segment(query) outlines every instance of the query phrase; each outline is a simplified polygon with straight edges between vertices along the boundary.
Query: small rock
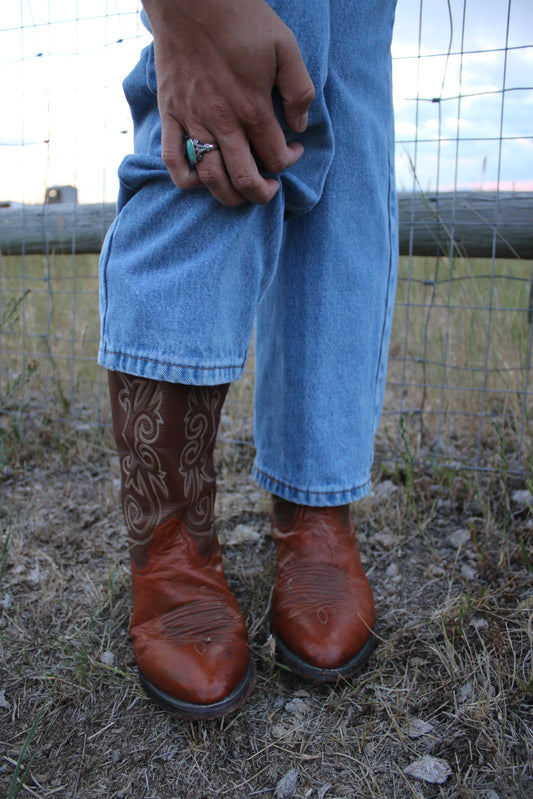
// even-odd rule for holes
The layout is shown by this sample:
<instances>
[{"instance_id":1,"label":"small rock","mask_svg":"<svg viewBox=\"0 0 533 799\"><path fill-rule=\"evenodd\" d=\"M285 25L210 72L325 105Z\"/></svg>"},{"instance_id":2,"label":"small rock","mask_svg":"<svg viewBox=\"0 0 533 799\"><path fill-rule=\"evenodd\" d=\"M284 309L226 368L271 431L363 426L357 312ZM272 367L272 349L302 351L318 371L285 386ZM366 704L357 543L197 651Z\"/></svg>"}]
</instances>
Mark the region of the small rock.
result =
<instances>
[{"instance_id":1,"label":"small rock","mask_svg":"<svg viewBox=\"0 0 533 799\"><path fill-rule=\"evenodd\" d=\"M304 717L309 714L310 708L309 703L303 699L299 698L295 698L285 704L285 710L290 713L296 716L300 717Z\"/></svg>"},{"instance_id":2,"label":"small rock","mask_svg":"<svg viewBox=\"0 0 533 799\"><path fill-rule=\"evenodd\" d=\"M325 796L327 792L329 792L332 787L332 783L325 783L317 789L317 795L318 799L324 799Z\"/></svg>"},{"instance_id":3,"label":"small rock","mask_svg":"<svg viewBox=\"0 0 533 799\"><path fill-rule=\"evenodd\" d=\"M40 581L40 573L39 564L37 561L34 568L29 574L28 579L29 582L34 585L38 585Z\"/></svg>"},{"instance_id":4,"label":"small rock","mask_svg":"<svg viewBox=\"0 0 533 799\"><path fill-rule=\"evenodd\" d=\"M432 577L437 577L437 578L445 576L446 571L443 567L436 564L430 564L427 569L427 573Z\"/></svg>"},{"instance_id":5,"label":"small rock","mask_svg":"<svg viewBox=\"0 0 533 799\"><path fill-rule=\"evenodd\" d=\"M296 789L298 777L298 772L294 769L290 769L285 776L280 779L276 786L275 795L278 799L289 799L294 793Z\"/></svg>"},{"instance_id":6,"label":"small rock","mask_svg":"<svg viewBox=\"0 0 533 799\"><path fill-rule=\"evenodd\" d=\"M474 498L468 503L467 508L468 512L474 517L478 517L483 516L483 508L478 498Z\"/></svg>"},{"instance_id":7,"label":"small rock","mask_svg":"<svg viewBox=\"0 0 533 799\"><path fill-rule=\"evenodd\" d=\"M483 618L475 617L470 620L469 626L474 628L477 631L483 629L489 629L489 624L487 620Z\"/></svg>"},{"instance_id":8,"label":"small rock","mask_svg":"<svg viewBox=\"0 0 533 799\"><path fill-rule=\"evenodd\" d=\"M9 709L10 707L9 703L8 702L5 697L5 690L3 689L1 690L0 691L0 708L3 709Z\"/></svg>"},{"instance_id":9,"label":"small rock","mask_svg":"<svg viewBox=\"0 0 533 799\"><path fill-rule=\"evenodd\" d=\"M276 739L281 739L288 735L291 729L282 724L273 724L270 731L271 736Z\"/></svg>"},{"instance_id":10,"label":"small rock","mask_svg":"<svg viewBox=\"0 0 533 799\"><path fill-rule=\"evenodd\" d=\"M451 442L440 437L434 440L430 447L431 452L441 457L449 459L458 457L458 453L457 450Z\"/></svg>"},{"instance_id":11,"label":"small rock","mask_svg":"<svg viewBox=\"0 0 533 799\"><path fill-rule=\"evenodd\" d=\"M408 767L404 769L404 773L408 776L427 782L434 784L442 784L451 776L452 770L449 764L443 759L427 755L412 763Z\"/></svg>"},{"instance_id":12,"label":"small rock","mask_svg":"<svg viewBox=\"0 0 533 799\"><path fill-rule=\"evenodd\" d=\"M7 593L4 595L4 599L0 602L0 604L6 612L12 605L12 596Z\"/></svg>"},{"instance_id":13,"label":"small rock","mask_svg":"<svg viewBox=\"0 0 533 799\"><path fill-rule=\"evenodd\" d=\"M398 492L399 488L393 481L389 480L384 481L379 483L373 488L372 492L372 496L379 501L384 501L388 499Z\"/></svg>"},{"instance_id":14,"label":"small rock","mask_svg":"<svg viewBox=\"0 0 533 799\"><path fill-rule=\"evenodd\" d=\"M225 544L228 546L233 546L248 543L253 543L258 541L261 537L260 531L248 524L241 524L236 526L233 530L226 533L225 540Z\"/></svg>"},{"instance_id":15,"label":"small rock","mask_svg":"<svg viewBox=\"0 0 533 799\"><path fill-rule=\"evenodd\" d=\"M471 538L470 532L466 530L462 529L458 529L447 536L446 543L453 549L458 549L463 546L470 542Z\"/></svg>"},{"instance_id":16,"label":"small rock","mask_svg":"<svg viewBox=\"0 0 533 799\"><path fill-rule=\"evenodd\" d=\"M450 513L453 509L453 504L451 500L447 499L439 498L436 503L436 508L443 513Z\"/></svg>"},{"instance_id":17,"label":"small rock","mask_svg":"<svg viewBox=\"0 0 533 799\"><path fill-rule=\"evenodd\" d=\"M464 685L462 685L458 691L457 695L460 702L465 703L472 699L474 693L473 686L471 681L467 681Z\"/></svg>"},{"instance_id":18,"label":"small rock","mask_svg":"<svg viewBox=\"0 0 533 799\"><path fill-rule=\"evenodd\" d=\"M114 655L111 651L107 650L100 655L100 659L102 663L108 666L113 666L115 661Z\"/></svg>"},{"instance_id":19,"label":"small rock","mask_svg":"<svg viewBox=\"0 0 533 799\"><path fill-rule=\"evenodd\" d=\"M477 576L476 570L467 564L462 564L460 570L462 576L467 580L471 582L475 580Z\"/></svg>"},{"instance_id":20,"label":"small rock","mask_svg":"<svg viewBox=\"0 0 533 799\"><path fill-rule=\"evenodd\" d=\"M401 542L401 538L392 534L384 532L379 532L381 533L376 533L373 537L373 541L375 541L381 545L385 548L391 550L397 550Z\"/></svg>"},{"instance_id":21,"label":"small rock","mask_svg":"<svg viewBox=\"0 0 533 799\"><path fill-rule=\"evenodd\" d=\"M409 725L408 732L409 737L415 739L423 736L430 733L435 728L432 724L421 719L412 719Z\"/></svg>"},{"instance_id":22,"label":"small rock","mask_svg":"<svg viewBox=\"0 0 533 799\"><path fill-rule=\"evenodd\" d=\"M512 501L515 507L515 511L519 513L528 510L533 510L533 495L527 490L515 490L512 495Z\"/></svg>"}]
</instances>

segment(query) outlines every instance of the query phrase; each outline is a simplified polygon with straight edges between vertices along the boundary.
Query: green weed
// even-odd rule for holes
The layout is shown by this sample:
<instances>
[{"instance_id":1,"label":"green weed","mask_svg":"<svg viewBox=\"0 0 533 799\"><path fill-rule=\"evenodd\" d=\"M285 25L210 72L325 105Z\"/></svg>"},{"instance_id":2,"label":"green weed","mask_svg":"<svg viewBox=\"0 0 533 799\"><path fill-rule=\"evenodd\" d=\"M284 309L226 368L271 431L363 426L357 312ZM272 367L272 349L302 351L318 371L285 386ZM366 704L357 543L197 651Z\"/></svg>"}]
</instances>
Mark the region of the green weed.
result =
<instances>
[{"instance_id":1,"label":"green weed","mask_svg":"<svg viewBox=\"0 0 533 799\"><path fill-rule=\"evenodd\" d=\"M15 764L15 769L9 786L7 799L15 799L25 786L25 782L30 772L33 761L45 742L47 735L55 720L55 716L50 722L45 729L40 738L39 742L21 776L19 776L25 759L40 722L47 708L43 707L37 715L27 735L18 758Z\"/></svg>"}]
</instances>

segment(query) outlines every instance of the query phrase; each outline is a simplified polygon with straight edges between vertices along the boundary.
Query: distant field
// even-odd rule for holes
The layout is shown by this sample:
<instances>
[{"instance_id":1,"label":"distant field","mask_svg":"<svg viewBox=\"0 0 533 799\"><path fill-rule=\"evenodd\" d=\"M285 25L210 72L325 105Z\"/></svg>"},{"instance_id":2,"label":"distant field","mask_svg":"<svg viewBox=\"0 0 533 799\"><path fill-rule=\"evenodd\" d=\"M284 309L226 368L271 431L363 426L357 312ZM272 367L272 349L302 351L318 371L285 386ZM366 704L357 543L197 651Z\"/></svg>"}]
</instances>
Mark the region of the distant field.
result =
<instances>
[{"instance_id":1,"label":"distant field","mask_svg":"<svg viewBox=\"0 0 533 799\"><path fill-rule=\"evenodd\" d=\"M451 266L448 259L402 258L389 363L388 384L382 425L377 447L378 455L385 458L400 442L398 422L401 414L413 451L436 451L447 458L470 458L480 464L490 459L483 449L498 447L498 428L505 431L506 446L521 458L530 444L533 397L531 383L530 264L521 260L457 259ZM95 362L99 332L98 303L98 258L94 255L53 255L48 257L33 255L24 257L3 256L0 263L1 340L0 345L0 392L5 410L23 400L34 413L69 414L75 420L91 423L108 419L104 380ZM251 439L251 373L234 388L226 412L225 435L241 440Z\"/></svg>"}]
</instances>

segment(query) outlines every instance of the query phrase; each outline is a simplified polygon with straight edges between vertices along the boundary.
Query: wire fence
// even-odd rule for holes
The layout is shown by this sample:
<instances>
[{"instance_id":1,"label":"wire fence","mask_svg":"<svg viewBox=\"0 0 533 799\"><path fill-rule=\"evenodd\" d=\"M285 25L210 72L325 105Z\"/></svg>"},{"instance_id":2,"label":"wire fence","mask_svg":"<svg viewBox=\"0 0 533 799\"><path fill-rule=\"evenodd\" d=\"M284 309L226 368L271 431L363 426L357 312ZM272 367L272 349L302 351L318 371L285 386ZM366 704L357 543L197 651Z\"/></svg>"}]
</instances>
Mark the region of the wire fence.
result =
<instances>
[{"instance_id":1,"label":"wire fence","mask_svg":"<svg viewBox=\"0 0 533 799\"><path fill-rule=\"evenodd\" d=\"M397 179L400 196L401 246L400 273L384 412L376 446L377 460L389 464L411 458L481 469L503 468L520 473L530 467L532 390L533 111L533 11L528 0L489 4L474 0L399 0L393 52L397 140ZM0 433L55 418L80 427L109 424L106 378L95 362L98 340L97 253L117 197L116 166L131 146L131 125L120 82L150 39L140 22L136 0L95 0L68 5L22 0L3 9L0 33L0 72L5 106L0 142ZM244 379L232 387L223 424L223 438L252 446L253 353ZM86 237L88 208L91 212L91 246Z\"/></svg>"}]
</instances>

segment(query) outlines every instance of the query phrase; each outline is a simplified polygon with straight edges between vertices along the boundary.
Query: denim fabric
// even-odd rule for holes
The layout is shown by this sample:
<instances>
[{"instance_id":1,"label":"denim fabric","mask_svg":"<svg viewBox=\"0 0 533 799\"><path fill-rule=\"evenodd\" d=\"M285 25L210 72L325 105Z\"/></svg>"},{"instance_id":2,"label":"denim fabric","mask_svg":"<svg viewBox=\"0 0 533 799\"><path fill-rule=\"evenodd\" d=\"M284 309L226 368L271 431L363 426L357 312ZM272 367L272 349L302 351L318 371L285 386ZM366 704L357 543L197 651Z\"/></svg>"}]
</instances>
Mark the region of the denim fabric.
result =
<instances>
[{"instance_id":1,"label":"denim fabric","mask_svg":"<svg viewBox=\"0 0 533 799\"><path fill-rule=\"evenodd\" d=\"M224 208L204 189L182 192L172 184L160 156L161 142L152 46L148 47L124 84L135 127L135 151L121 164L117 217L106 237L101 257L100 305L102 328L99 362L108 368L159 380L204 385L234 381L242 374L252 331L256 325L255 479L266 489L289 500L314 505L339 505L359 498L369 490L374 438L381 411L396 280L397 236L390 50L395 0L308 0L304 7L289 0L272 0L270 4L294 31L317 91L306 132L298 137L306 148L303 157L280 177L281 189L268 205Z\"/></svg>"}]
</instances>

